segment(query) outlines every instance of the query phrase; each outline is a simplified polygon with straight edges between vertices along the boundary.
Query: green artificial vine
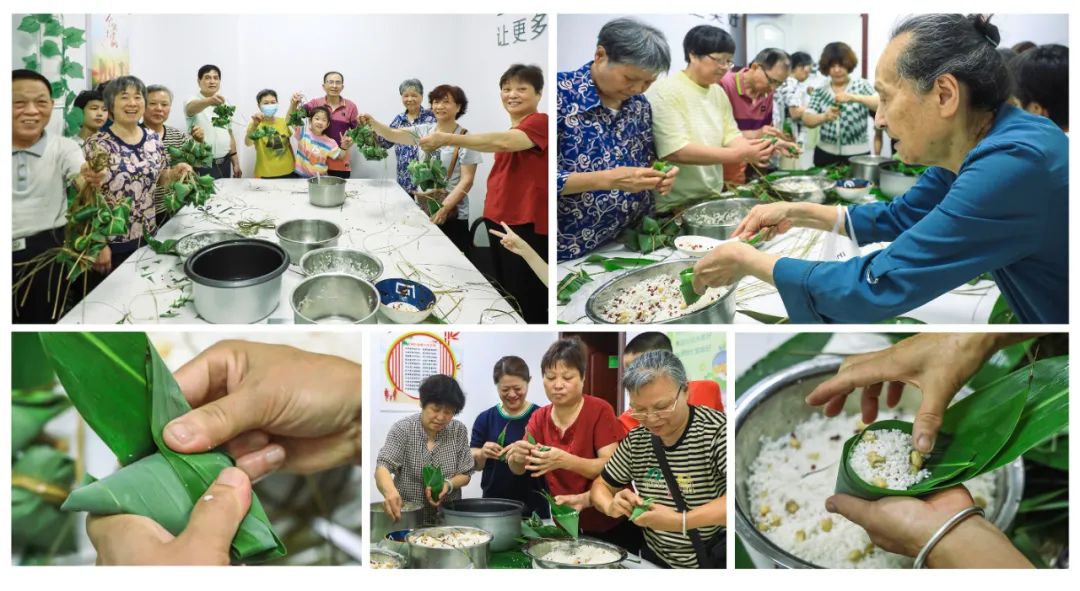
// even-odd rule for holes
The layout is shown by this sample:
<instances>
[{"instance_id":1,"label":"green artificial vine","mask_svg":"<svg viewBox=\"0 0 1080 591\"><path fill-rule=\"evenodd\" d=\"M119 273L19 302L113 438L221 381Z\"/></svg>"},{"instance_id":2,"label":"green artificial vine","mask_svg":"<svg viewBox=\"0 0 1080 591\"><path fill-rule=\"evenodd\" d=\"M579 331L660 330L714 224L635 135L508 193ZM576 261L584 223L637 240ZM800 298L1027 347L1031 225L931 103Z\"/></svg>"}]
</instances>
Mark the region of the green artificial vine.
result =
<instances>
[{"instance_id":1,"label":"green artificial vine","mask_svg":"<svg viewBox=\"0 0 1080 591\"><path fill-rule=\"evenodd\" d=\"M37 50L21 58L25 68L40 73L43 65L43 60L59 58L59 79L51 83L53 100L64 99L64 136L71 137L77 135L83 123L84 115L83 110L73 106L78 89L72 87L71 80L85 78L85 66L68 58L66 52L83 46L86 42L84 29L64 26L61 15L47 14L31 14L22 18L17 30L31 35L35 35L38 41Z\"/></svg>"}]
</instances>

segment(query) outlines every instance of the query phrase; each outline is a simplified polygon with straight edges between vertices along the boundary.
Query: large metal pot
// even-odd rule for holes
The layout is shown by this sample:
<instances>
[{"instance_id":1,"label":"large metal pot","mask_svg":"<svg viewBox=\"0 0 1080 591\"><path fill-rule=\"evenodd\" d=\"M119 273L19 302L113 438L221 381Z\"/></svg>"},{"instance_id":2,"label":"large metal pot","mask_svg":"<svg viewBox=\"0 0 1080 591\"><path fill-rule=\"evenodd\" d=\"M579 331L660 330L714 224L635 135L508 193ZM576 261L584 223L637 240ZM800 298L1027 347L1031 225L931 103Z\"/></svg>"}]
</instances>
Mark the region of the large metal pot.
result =
<instances>
[{"instance_id":1,"label":"large metal pot","mask_svg":"<svg viewBox=\"0 0 1080 591\"><path fill-rule=\"evenodd\" d=\"M376 542L383 539L386 535L392 531L418 528L422 523L423 507L418 504L403 504L399 521L393 522L390 516L386 513L382 502L371 502L370 507L370 525L371 535L370 539Z\"/></svg>"},{"instance_id":2,"label":"large metal pot","mask_svg":"<svg viewBox=\"0 0 1080 591\"><path fill-rule=\"evenodd\" d=\"M276 234L280 244L288 253L292 264L299 265L302 258L306 253L317 249L336 246L341 233L340 227L331 222L317 219L300 219L286 222L277 227Z\"/></svg>"},{"instance_id":3,"label":"large metal pot","mask_svg":"<svg viewBox=\"0 0 1080 591\"><path fill-rule=\"evenodd\" d=\"M872 182L876 185L880 184L879 168L883 164L894 161L892 158L883 156L865 155L860 156L854 156L849 159L850 167L850 174L851 178L859 178L868 180Z\"/></svg>"},{"instance_id":4,"label":"large metal pot","mask_svg":"<svg viewBox=\"0 0 1080 591\"><path fill-rule=\"evenodd\" d=\"M341 178L330 176L321 176L308 179L309 202L313 205L321 207L334 207L342 205L346 198L346 180Z\"/></svg>"},{"instance_id":5,"label":"large metal pot","mask_svg":"<svg viewBox=\"0 0 1080 591\"><path fill-rule=\"evenodd\" d=\"M760 205L761 201L751 198L722 198L698 204L686 209L682 215L684 235L706 236L720 240L729 239L741 221L755 205ZM741 214L733 222L728 224L711 223L706 220L710 216L723 217L731 212L737 212Z\"/></svg>"},{"instance_id":6,"label":"large metal pot","mask_svg":"<svg viewBox=\"0 0 1080 591\"><path fill-rule=\"evenodd\" d=\"M492 552L499 552L516 548L519 544L515 541L522 535L521 522L524 503L516 500L495 498L473 498L451 501L441 506L442 524L450 526L472 526L490 532L493 536L490 544Z\"/></svg>"},{"instance_id":7,"label":"large metal pot","mask_svg":"<svg viewBox=\"0 0 1080 591\"><path fill-rule=\"evenodd\" d=\"M294 314L294 321L298 324L376 324L378 311L380 306L378 291L372 284L355 276L342 273L330 273L310 277L301 282L293 291L290 300Z\"/></svg>"},{"instance_id":8,"label":"large metal pot","mask_svg":"<svg viewBox=\"0 0 1080 591\"><path fill-rule=\"evenodd\" d=\"M750 467L759 453L762 438L773 439L793 431L796 426L821 410L805 404L805 397L818 385L834 375L839 369L842 359L834 356L821 356L814 359L794 365L760 381L738 399L735 410L735 481L736 531L744 542L771 561L776 566L788 568L818 568L818 566L793 555L780 548L754 526L751 514L747 483L750 476ZM1003 531L1010 526L1017 513L1024 486L1024 475L1022 458L996 472L997 499L993 510L986 517ZM898 408L914 415L921 397L907 390ZM861 402L859 396L849 396L844 409L849 412L859 412Z\"/></svg>"},{"instance_id":9,"label":"large metal pot","mask_svg":"<svg viewBox=\"0 0 1080 591\"><path fill-rule=\"evenodd\" d=\"M491 550L490 546L491 534L478 528L462 526L441 526L415 530L406 537L409 547L410 568L421 569L439 569L472 568L485 569L490 559ZM485 541L472 546L451 548L437 548L416 543L417 538L424 535L446 533L454 530L479 534L485 536Z\"/></svg>"},{"instance_id":10,"label":"large metal pot","mask_svg":"<svg viewBox=\"0 0 1080 591\"><path fill-rule=\"evenodd\" d=\"M269 241L254 239L240 239L220 242L203 248L189 257L184 266L185 273L192 280L192 295L197 313L207 322L232 324L256 322L270 315L277 307L281 299L281 279L289 264L289 257L282 247Z\"/></svg>"},{"instance_id":11,"label":"large metal pot","mask_svg":"<svg viewBox=\"0 0 1080 591\"><path fill-rule=\"evenodd\" d=\"M882 193L891 198L899 196L908 191L911 187L915 185L919 177L904 174L895 170L896 166L901 163L898 161L893 161L880 166L880 181L879 186Z\"/></svg>"},{"instance_id":12,"label":"large metal pot","mask_svg":"<svg viewBox=\"0 0 1080 591\"><path fill-rule=\"evenodd\" d=\"M570 540L538 539L531 540L521 550L533 560L534 568L543 569L601 569L614 568L627 558L626 550L618 546L597 540L584 537ZM607 550L615 554L617 558L607 562L596 564L570 564L546 560L543 558L553 551L561 549L571 550L585 546L589 546Z\"/></svg>"},{"instance_id":13,"label":"large metal pot","mask_svg":"<svg viewBox=\"0 0 1080 591\"><path fill-rule=\"evenodd\" d=\"M698 259L684 259L661 263L630 271L607 282L595 291L586 301L586 315L592 322L600 324L612 324L603 318L601 311L622 289L627 289L639 282L663 275L678 277L679 272L695 265ZM683 316L655 323L658 324L729 324L733 321L735 310L735 285L731 285L719 300L702 309Z\"/></svg>"}]
</instances>

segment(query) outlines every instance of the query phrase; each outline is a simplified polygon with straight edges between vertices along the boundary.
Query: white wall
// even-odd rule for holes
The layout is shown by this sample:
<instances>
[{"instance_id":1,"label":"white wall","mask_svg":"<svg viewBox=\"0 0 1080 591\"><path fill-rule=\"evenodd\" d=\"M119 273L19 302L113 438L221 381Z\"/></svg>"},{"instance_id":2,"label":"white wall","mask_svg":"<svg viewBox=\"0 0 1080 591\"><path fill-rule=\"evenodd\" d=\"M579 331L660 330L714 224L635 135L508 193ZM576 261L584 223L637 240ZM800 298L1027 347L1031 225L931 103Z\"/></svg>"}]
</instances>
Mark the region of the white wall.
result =
<instances>
[{"instance_id":1,"label":"white wall","mask_svg":"<svg viewBox=\"0 0 1080 591\"><path fill-rule=\"evenodd\" d=\"M287 103L293 91L303 91L308 98L322 96L321 79L326 70L341 70L346 81L344 96L355 102L360 109L387 123L403 108L396 88L405 78L420 78L426 91L444 82L462 87L469 99L468 113L459 120L472 133L506 129L509 119L501 104L497 80L511 63L537 64L547 72L547 30L535 40L503 47L497 45L496 27L530 15L220 15L133 15L130 45L133 73L149 84L164 84L176 94L169 125L185 127L182 102L197 93L197 68L209 62L221 67L223 78L221 94L238 107L233 124L245 176L254 174L254 150L243 146L242 134L256 108L255 93L267 87L278 91L279 101ZM397 179L392 153L386 161L369 164L353 149L353 177ZM471 217L481 216L492 157L486 154L470 194ZM16 33L13 66L21 68L19 38L28 35ZM183 52L177 50L179 40L185 40ZM549 111L542 100L540 111ZM11 27L17 27L19 14Z\"/></svg>"},{"instance_id":2,"label":"white wall","mask_svg":"<svg viewBox=\"0 0 1080 591\"><path fill-rule=\"evenodd\" d=\"M847 43L859 55L861 51L862 39L862 26L860 14L811 14L747 15L747 56L751 59L760 51L769 47L779 47L790 54L799 51L807 52L815 62L817 62L825 45L837 41ZM759 43L755 30L762 25L776 27L783 34L783 44L772 45Z\"/></svg>"},{"instance_id":3,"label":"white wall","mask_svg":"<svg viewBox=\"0 0 1080 591\"><path fill-rule=\"evenodd\" d=\"M474 419L483 411L498 403L499 399L492 381L492 370L497 360L506 355L516 355L525 360L532 376L527 400L542 406L547 404L540 367L540 360L547 349L557 338L557 332L544 332L504 333L486 332L460 332L458 340L451 344L461 366L457 377L466 395L466 406L456 418L471 431ZM383 499L374 484L375 461L393 422L419 411L419 404L407 405L386 402L382 395L383 390L390 387L386 376L385 359L388 347L402 334L397 332L379 332L370 335L371 350L368 356L370 361L365 369L369 376L369 396L365 408L371 418L370 426L365 429L370 435L370 465L366 466L372 479L371 495L373 503ZM480 485L480 473L474 473L471 482L463 491L464 497L479 497L483 494Z\"/></svg>"}]
</instances>

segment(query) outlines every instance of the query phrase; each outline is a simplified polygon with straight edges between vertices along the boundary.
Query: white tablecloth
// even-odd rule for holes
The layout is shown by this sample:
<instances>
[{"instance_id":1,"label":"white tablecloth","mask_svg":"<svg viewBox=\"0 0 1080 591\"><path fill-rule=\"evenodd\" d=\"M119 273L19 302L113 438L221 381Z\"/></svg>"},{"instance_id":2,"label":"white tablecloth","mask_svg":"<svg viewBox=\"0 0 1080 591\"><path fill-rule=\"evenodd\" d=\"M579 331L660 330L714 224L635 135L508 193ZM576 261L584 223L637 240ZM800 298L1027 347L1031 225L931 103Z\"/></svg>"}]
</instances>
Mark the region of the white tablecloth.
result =
<instances>
[{"instance_id":1,"label":"white tablecloth","mask_svg":"<svg viewBox=\"0 0 1080 591\"><path fill-rule=\"evenodd\" d=\"M963 285L903 315L931 324L946 324L987 323L994 304L1000 293L993 281L981 281L974 285ZM558 307L558 320L567 323L591 323L585 314L586 300L606 282L627 272L622 270L607 272L597 264L582 264L583 258L560 263L558 267L560 280L573 269L584 268L593 279L576 292L569 303ZM777 237L762 247L764 251L795 258L817 260L822 256L826 233L811 229L799 228ZM788 316L782 300L775 288L751 276L741 280L736 292L736 310L747 310L782 317ZM610 243L595 253L609 257L622 256L652 258L658 261L688 259L688 256L669 247L644 255L631 251L619 243ZM734 324L756 324L759 322L744 314L735 313ZM880 249L885 244L862 246L862 255Z\"/></svg>"},{"instance_id":2,"label":"white tablecloth","mask_svg":"<svg viewBox=\"0 0 1080 591\"><path fill-rule=\"evenodd\" d=\"M429 286L437 295L435 315L450 323L523 323L512 307L393 180L349 179L346 202L341 207L323 208L309 205L305 180L226 179L217 181L217 194L208 201L206 212L187 207L157 231L157 240L177 239L194 231L212 229L236 229L237 221L271 219L278 225L293 219L324 219L338 224L343 230L338 246L363 249L377 256L385 267L380 278L407 277ZM183 323L202 322L190 301L190 285L177 256L156 254L146 246L135 252L78 305L59 322L63 323ZM280 305L264 323L292 323L294 317L288 297L304 277L294 265L283 276ZM257 236L276 242L275 230L262 229Z\"/></svg>"}]
</instances>

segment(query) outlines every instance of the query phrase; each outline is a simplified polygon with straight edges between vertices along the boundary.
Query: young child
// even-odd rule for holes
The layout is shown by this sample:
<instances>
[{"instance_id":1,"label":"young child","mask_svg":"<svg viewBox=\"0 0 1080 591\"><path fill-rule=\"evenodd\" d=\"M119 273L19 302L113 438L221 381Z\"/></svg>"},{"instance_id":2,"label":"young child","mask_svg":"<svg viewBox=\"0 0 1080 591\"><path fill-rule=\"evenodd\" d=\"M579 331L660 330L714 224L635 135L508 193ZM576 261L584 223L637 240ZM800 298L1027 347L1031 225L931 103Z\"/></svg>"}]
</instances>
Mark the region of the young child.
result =
<instances>
[{"instance_id":1,"label":"young child","mask_svg":"<svg viewBox=\"0 0 1080 591\"><path fill-rule=\"evenodd\" d=\"M330 118L330 110L323 106L317 106L310 112L308 126L297 128L294 133L297 140L295 163L295 171L300 177L309 178L317 175L326 176L328 169L328 159L340 158L346 154L353 143L350 138L344 137L340 146L331 138L323 134L329 126Z\"/></svg>"},{"instance_id":2,"label":"young child","mask_svg":"<svg viewBox=\"0 0 1080 591\"><path fill-rule=\"evenodd\" d=\"M101 91L95 89L80 92L73 103L75 107L82 109L84 113L83 123L77 136L73 138L80 146L84 145L87 138L98 132L107 120L108 114Z\"/></svg>"}]
</instances>

